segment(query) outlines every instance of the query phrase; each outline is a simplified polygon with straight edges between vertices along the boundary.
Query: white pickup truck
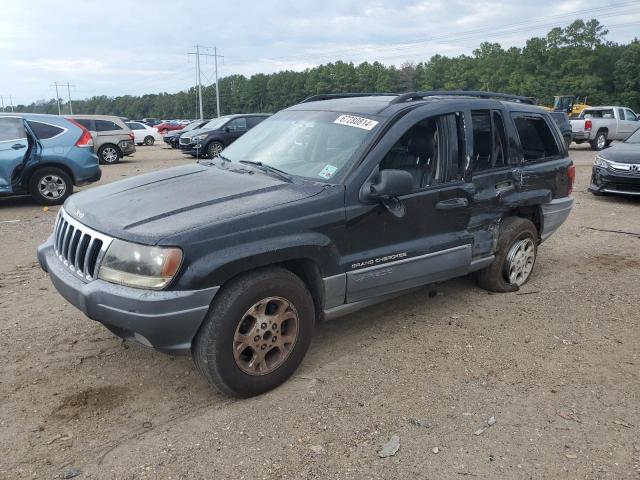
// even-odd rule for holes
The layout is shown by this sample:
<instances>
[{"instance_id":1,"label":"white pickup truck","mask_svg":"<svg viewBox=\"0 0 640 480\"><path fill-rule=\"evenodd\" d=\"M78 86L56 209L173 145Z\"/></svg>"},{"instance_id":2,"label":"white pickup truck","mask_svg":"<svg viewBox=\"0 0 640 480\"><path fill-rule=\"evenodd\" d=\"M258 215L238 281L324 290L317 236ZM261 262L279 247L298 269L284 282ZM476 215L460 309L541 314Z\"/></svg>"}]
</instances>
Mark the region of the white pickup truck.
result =
<instances>
[{"instance_id":1,"label":"white pickup truck","mask_svg":"<svg viewBox=\"0 0 640 480\"><path fill-rule=\"evenodd\" d=\"M629 108L616 106L604 106L600 107L589 107L582 111L577 120L570 120L572 131L574 135L574 140L577 144L589 142L593 150L601 150L610 144L614 140L625 140L636 130L640 127L640 117Z\"/></svg>"}]
</instances>

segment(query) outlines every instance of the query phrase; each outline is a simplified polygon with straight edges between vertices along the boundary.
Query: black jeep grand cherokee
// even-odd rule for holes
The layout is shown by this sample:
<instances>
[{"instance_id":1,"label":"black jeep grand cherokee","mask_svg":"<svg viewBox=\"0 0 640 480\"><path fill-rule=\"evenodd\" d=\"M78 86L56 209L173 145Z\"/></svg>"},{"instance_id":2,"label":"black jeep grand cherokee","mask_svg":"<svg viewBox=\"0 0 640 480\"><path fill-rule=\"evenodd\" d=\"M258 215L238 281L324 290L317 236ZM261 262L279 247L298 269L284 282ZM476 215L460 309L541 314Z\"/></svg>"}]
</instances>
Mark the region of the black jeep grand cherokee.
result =
<instances>
[{"instance_id":1,"label":"black jeep grand cherokee","mask_svg":"<svg viewBox=\"0 0 640 480\"><path fill-rule=\"evenodd\" d=\"M548 113L523 98L483 92L420 92L398 95L342 95L313 97L266 120L225 150L219 158L127 179L73 195L59 212L52 237L37 250L40 262L63 297L119 336L168 353L190 353L204 377L227 393L246 397L274 388L293 373L308 350L316 321L346 314L419 286L475 272L481 287L498 292L515 291L530 278L539 245L563 223L571 210L574 170L560 132Z\"/></svg>"}]
</instances>

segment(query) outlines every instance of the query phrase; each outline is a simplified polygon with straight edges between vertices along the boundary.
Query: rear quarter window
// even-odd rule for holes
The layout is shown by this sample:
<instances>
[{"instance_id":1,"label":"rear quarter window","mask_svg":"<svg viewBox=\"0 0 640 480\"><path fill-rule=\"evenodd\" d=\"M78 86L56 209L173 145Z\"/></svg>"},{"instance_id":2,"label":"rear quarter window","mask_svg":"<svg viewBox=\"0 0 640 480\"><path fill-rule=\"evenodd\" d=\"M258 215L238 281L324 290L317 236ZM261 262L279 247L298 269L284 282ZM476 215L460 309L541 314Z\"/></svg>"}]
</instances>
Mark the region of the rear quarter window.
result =
<instances>
[{"instance_id":1,"label":"rear quarter window","mask_svg":"<svg viewBox=\"0 0 640 480\"><path fill-rule=\"evenodd\" d=\"M28 121L29 125L38 139L44 140L52 138L57 136L63 133L65 129L61 127L45 123L34 121Z\"/></svg>"},{"instance_id":2,"label":"rear quarter window","mask_svg":"<svg viewBox=\"0 0 640 480\"><path fill-rule=\"evenodd\" d=\"M520 114L511 114L521 143L523 157L526 162L541 161L560 157L560 149L552 130L544 117L538 115Z\"/></svg>"},{"instance_id":3,"label":"rear quarter window","mask_svg":"<svg viewBox=\"0 0 640 480\"><path fill-rule=\"evenodd\" d=\"M96 119L95 121L96 131L98 132L113 131L122 130L121 126L112 121L104 120L100 120Z\"/></svg>"}]
</instances>

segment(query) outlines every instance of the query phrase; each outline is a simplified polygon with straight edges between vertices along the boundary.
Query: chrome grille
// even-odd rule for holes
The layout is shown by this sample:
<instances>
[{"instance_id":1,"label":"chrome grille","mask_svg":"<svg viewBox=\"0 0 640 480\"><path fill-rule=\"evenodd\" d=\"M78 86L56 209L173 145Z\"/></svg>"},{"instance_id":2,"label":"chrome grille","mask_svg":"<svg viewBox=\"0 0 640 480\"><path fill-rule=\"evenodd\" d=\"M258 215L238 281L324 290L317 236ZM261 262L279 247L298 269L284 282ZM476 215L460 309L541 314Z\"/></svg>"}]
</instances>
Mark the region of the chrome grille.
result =
<instances>
[{"instance_id":1,"label":"chrome grille","mask_svg":"<svg viewBox=\"0 0 640 480\"><path fill-rule=\"evenodd\" d=\"M79 277L86 281L94 280L97 276L100 262L112 240L113 239L85 226L72 218L61 208L54 227L54 250L60 261Z\"/></svg>"},{"instance_id":2,"label":"chrome grille","mask_svg":"<svg viewBox=\"0 0 640 480\"><path fill-rule=\"evenodd\" d=\"M191 143L191 138L189 137L180 137L179 139L179 143L182 145L187 145Z\"/></svg>"}]
</instances>

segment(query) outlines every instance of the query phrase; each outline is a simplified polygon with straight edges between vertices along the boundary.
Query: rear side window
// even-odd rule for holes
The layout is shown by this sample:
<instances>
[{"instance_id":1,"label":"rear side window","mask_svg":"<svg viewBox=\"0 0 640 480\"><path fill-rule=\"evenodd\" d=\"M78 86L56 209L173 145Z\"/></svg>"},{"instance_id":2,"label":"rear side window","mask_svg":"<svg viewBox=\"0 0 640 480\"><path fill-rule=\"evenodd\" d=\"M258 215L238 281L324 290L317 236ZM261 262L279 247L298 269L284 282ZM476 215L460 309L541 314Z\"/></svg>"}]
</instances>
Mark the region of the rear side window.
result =
<instances>
[{"instance_id":1,"label":"rear side window","mask_svg":"<svg viewBox=\"0 0 640 480\"><path fill-rule=\"evenodd\" d=\"M49 139L57 136L64 132L63 128L53 125L35 121L28 121L29 125L37 137L42 140Z\"/></svg>"},{"instance_id":2,"label":"rear side window","mask_svg":"<svg viewBox=\"0 0 640 480\"><path fill-rule=\"evenodd\" d=\"M122 127L111 121L105 120L100 120L96 119L95 121L96 131L99 132L111 131L118 130L122 130Z\"/></svg>"},{"instance_id":3,"label":"rear side window","mask_svg":"<svg viewBox=\"0 0 640 480\"><path fill-rule=\"evenodd\" d=\"M538 161L560 156L560 150L552 131L543 117L535 115L516 114L512 114L520 140L525 161Z\"/></svg>"},{"instance_id":4,"label":"rear side window","mask_svg":"<svg viewBox=\"0 0 640 480\"><path fill-rule=\"evenodd\" d=\"M618 110L618 115L620 120L625 120L625 114L623 109L621 108L620 108L616 110Z\"/></svg>"},{"instance_id":5,"label":"rear side window","mask_svg":"<svg viewBox=\"0 0 640 480\"><path fill-rule=\"evenodd\" d=\"M474 171L479 171L506 166L509 162L507 154L508 150L503 120L501 115L498 111L480 110L472 111L472 120L474 147L473 158L474 163L473 167Z\"/></svg>"},{"instance_id":6,"label":"rear side window","mask_svg":"<svg viewBox=\"0 0 640 480\"><path fill-rule=\"evenodd\" d=\"M26 133L23 122L22 118L4 118L0 117L0 142L12 141L26 138Z\"/></svg>"}]
</instances>

